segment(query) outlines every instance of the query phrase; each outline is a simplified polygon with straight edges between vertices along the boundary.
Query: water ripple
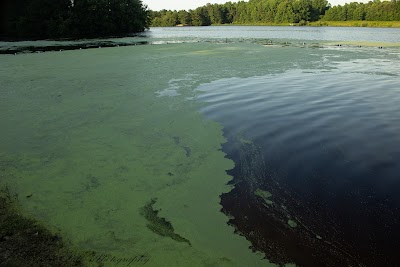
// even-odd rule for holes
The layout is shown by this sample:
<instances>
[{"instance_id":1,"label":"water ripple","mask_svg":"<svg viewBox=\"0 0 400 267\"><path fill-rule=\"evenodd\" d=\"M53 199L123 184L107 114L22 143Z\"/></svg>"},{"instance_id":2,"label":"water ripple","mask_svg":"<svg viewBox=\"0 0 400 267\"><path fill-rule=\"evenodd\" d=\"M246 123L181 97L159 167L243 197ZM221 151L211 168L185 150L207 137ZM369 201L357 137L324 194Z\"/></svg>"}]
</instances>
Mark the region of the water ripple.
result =
<instances>
[{"instance_id":1,"label":"water ripple","mask_svg":"<svg viewBox=\"0 0 400 267\"><path fill-rule=\"evenodd\" d=\"M235 78L220 80L198 87L198 101L208 102L201 110L205 116L221 123L228 141L224 148L229 157L236 161L237 167L230 173L235 177L233 182L238 183L243 175L252 175L249 190L242 183L230 193L235 201L233 205L229 194L223 198L227 212L236 214L235 224L240 225L240 213L235 213L230 206L246 206L249 210L242 210L249 220L262 216L271 221L270 214L275 214L274 218L286 223L280 216L288 216L304 227L302 236L323 232L329 240L325 244L352 263L355 259L349 253L388 263L394 255L386 253L400 241L400 224L395 211L400 211L400 152L399 148L400 138L400 81L399 76L400 63L396 60L374 59L359 59L354 61L330 62L337 67L328 72L317 70L293 70L278 74L247 78ZM255 203L239 204L244 201L252 201L250 196L242 196L256 186L270 192L285 208L267 208L258 206L250 208ZM246 141L237 147L238 136L240 140L250 140L255 145L249 147L250 141ZM255 231L264 231L254 222ZM255 152L243 152L243 146L247 148ZM342 252L341 247L347 247L348 253Z\"/></svg>"}]
</instances>

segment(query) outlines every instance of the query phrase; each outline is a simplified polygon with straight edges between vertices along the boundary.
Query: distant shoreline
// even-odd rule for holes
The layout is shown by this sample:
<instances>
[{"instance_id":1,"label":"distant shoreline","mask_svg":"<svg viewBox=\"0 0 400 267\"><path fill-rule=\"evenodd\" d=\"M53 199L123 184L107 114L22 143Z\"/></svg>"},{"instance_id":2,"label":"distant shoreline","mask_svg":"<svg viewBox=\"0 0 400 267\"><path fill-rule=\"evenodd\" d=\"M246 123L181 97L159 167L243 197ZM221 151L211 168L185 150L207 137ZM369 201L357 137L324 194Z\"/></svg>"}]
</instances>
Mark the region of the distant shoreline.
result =
<instances>
[{"instance_id":1,"label":"distant shoreline","mask_svg":"<svg viewBox=\"0 0 400 267\"><path fill-rule=\"evenodd\" d=\"M320 26L339 27L360 27L381 28L400 28L400 21L317 21L315 22L311 22L310 21L309 26Z\"/></svg>"},{"instance_id":2,"label":"distant shoreline","mask_svg":"<svg viewBox=\"0 0 400 267\"><path fill-rule=\"evenodd\" d=\"M250 23L238 24L240 23L224 24L213 24L210 26L291 26L295 27L298 26L321 27L352 27L359 28L357 27L380 28L400 28L400 21L317 21L313 22L306 22L305 24L295 23L256 23L254 24ZM161 25L156 27L162 27Z\"/></svg>"}]
</instances>

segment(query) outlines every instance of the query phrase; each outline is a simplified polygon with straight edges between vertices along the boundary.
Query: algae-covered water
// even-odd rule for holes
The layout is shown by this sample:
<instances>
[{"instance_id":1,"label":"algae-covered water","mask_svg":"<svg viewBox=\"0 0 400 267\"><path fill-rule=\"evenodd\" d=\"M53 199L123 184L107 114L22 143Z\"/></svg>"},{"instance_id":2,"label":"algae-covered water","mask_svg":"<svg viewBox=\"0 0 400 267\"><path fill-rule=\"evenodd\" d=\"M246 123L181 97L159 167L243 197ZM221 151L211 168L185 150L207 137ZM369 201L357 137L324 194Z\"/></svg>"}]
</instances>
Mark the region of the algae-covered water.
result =
<instances>
[{"instance_id":1,"label":"algae-covered water","mask_svg":"<svg viewBox=\"0 0 400 267\"><path fill-rule=\"evenodd\" d=\"M232 189L226 183L232 178L224 172L234 166L220 150L224 139L221 126L202 117L197 111L199 104L186 99L195 95L193 90L198 84L231 75L253 75L257 70L242 71L242 53L248 53L255 61L265 47L250 45L221 46L209 44L145 46L43 53L1 57L1 172L2 182L17 192L25 210L37 218L57 227L69 239L80 248L113 255L119 258L132 258L142 254L149 259L147 265L188 266L221 265L268 265L261 255L252 253L245 238L235 234L233 228L227 225L228 218L220 212L219 195ZM160 210L157 216L171 223L174 233L191 242L180 242L151 229L143 212L150 212L145 207L154 200L150 210ZM160 97L158 92L172 87L181 93L175 97ZM230 70L231 65L239 66L236 70Z\"/></svg>"},{"instance_id":2,"label":"algae-covered water","mask_svg":"<svg viewBox=\"0 0 400 267\"><path fill-rule=\"evenodd\" d=\"M17 194L23 211L28 215L56 229L74 246L85 251L93 251L99 255L93 262L113 266L143 265L150 266L275 266L282 263L287 265L296 264L297 257L271 257L270 249L285 250L284 245L274 246L266 236L258 236L264 245L271 244L269 251L257 245L251 237L252 229L242 229L232 222L233 216L221 204L221 195L233 192L234 184L227 184L234 178L226 172L241 162L230 156L227 142L233 136L241 136L243 142L252 144L256 138L225 123L238 123L233 119L244 111L228 98L234 91L221 90L220 97L225 97L231 105L225 106L223 110L238 109L239 113L231 112L223 113L227 118L213 117L206 111L216 106L205 103L210 99L202 99L206 87L218 90L220 80L227 81L230 88L237 88L244 84L243 91L251 91L258 82L246 78L261 77L267 89L270 80L281 83L290 80L294 86L305 77L299 73L311 70L321 70L328 73L328 84L339 68L370 64L368 84L373 82L375 77L381 80L390 79L389 85L399 85L397 66L400 54L397 48L312 46L296 45L264 45L252 42L188 43L149 45L0 56L0 185L6 185ZM274 191L260 186L254 195L264 202L264 207L271 206L276 199ZM305 74L308 87L324 82L323 75L316 77ZM298 229L300 224L295 218L284 218L284 224L293 229ZM236 207L240 215L241 204ZM286 77L277 81L275 77Z\"/></svg>"}]
</instances>

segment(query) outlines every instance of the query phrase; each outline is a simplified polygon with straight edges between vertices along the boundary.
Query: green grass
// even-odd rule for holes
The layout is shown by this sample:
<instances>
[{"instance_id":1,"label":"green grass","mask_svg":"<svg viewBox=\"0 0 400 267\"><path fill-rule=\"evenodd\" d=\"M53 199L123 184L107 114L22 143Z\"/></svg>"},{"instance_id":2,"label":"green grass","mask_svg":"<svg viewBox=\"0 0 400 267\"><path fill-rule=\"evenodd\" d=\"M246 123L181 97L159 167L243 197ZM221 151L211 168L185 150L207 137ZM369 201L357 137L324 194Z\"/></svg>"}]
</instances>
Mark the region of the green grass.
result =
<instances>
[{"instance_id":1,"label":"green grass","mask_svg":"<svg viewBox=\"0 0 400 267\"><path fill-rule=\"evenodd\" d=\"M291 23L278 23L268 22L248 23L244 23L222 24L214 24L211 26L320 26L343 27L387 27L400 28L400 21L317 21L313 22Z\"/></svg>"},{"instance_id":2,"label":"green grass","mask_svg":"<svg viewBox=\"0 0 400 267\"><path fill-rule=\"evenodd\" d=\"M391 27L400 28L400 21L317 21L315 22L311 22L310 21L309 26L323 26L342 27Z\"/></svg>"},{"instance_id":3,"label":"green grass","mask_svg":"<svg viewBox=\"0 0 400 267\"><path fill-rule=\"evenodd\" d=\"M223 24L213 24L210 26L294 26L293 23L286 22L284 23L263 22L258 22L256 23L241 23Z\"/></svg>"}]
</instances>

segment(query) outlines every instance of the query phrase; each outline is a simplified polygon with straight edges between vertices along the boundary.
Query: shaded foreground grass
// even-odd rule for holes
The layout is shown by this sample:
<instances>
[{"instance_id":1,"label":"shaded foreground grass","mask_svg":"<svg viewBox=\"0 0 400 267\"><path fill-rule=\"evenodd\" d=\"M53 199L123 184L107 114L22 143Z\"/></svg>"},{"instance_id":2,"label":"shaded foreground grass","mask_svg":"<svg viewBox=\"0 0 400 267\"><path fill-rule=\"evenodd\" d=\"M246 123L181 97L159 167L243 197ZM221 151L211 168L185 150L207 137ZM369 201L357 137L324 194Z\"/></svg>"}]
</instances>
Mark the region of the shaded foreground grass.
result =
<instances>
[{"instance_id":1,"label":"shaded foreground grass","mask_svg":"<svg viewBox=\"0 0 400 267\"><path fill-rule=\"evenodd\" d=\"M70 250L60 236L51 232L38 222L24 216L19 213L18 200L18 196L10 194L7 186L0 191L0 266L20 267L29 266L57 266L61 267L66 266L86 266L88 262L85 262L84 256L77 252Z\"/></svg>"}]
</instances>

